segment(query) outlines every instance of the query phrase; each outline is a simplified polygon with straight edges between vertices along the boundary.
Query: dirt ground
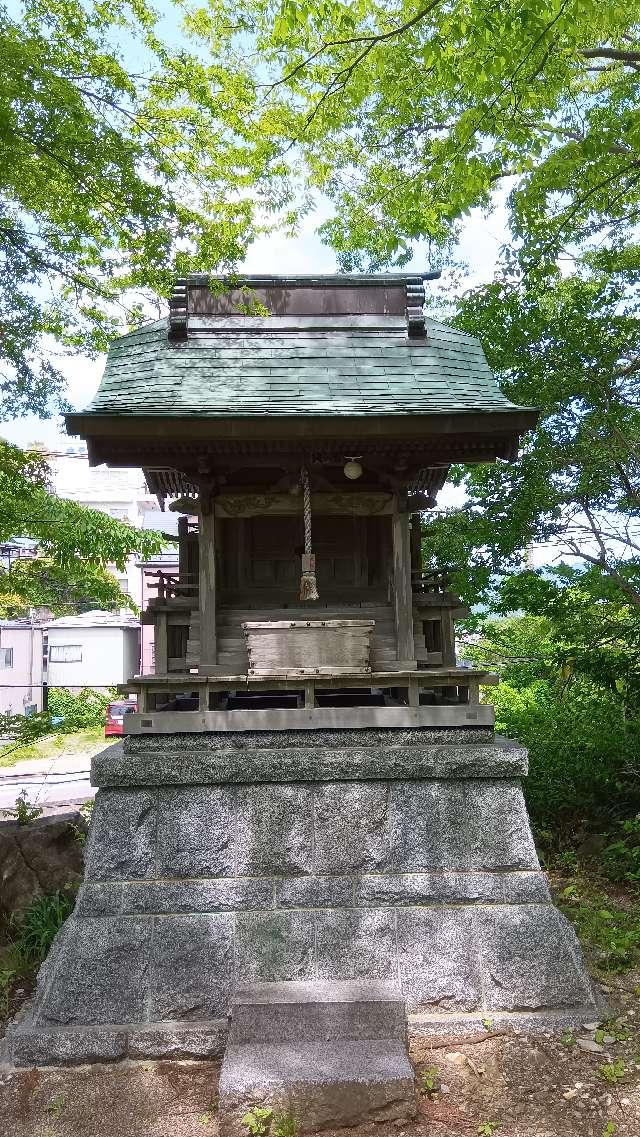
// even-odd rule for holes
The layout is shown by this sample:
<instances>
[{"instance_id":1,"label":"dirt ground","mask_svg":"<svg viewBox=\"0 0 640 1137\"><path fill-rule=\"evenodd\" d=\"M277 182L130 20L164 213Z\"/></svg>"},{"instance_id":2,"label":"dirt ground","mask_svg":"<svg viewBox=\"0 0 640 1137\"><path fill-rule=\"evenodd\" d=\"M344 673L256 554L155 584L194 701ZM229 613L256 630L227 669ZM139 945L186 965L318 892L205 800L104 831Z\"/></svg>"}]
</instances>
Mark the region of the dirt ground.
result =
<instances>
[{"instance_id":1,"label":"dirt ground","mask_svg":"<svg viewBox=\"0 0 640 1137\"><path fill-rule=\"evenodd\" d=\"M463 1039L412 1039L411 1052L418 1078L426 1071L431 1093L419 1093L419 1117L410 1123L374 1124L341 1131L343 1137L458 1137L464 1135L507 1137L640 1137L640 992L638 975L626 975L622 981L612 980L609 997L619 1013L605 1038L585 1029L563 1037L515 1035L490 1031ZM67 1069L15 1070L0 1067L0 1137L217 1137L216 1103L219 1065L215 1063L157 1062L129 1062Z\"/></svg>"}]
</instances>

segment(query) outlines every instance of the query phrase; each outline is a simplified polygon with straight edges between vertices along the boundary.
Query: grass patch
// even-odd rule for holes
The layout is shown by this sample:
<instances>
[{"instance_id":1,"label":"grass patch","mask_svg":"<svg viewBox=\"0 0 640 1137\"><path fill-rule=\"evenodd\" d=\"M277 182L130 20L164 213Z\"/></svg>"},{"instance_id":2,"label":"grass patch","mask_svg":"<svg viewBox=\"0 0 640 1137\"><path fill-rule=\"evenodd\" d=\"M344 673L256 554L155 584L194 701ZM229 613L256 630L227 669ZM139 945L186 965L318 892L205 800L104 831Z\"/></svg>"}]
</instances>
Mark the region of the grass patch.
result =
<instances>
[{"instance_id":1,"label":"grass patch","mask_svg":"<svg viewBox=\"0 0 640 1137\"><path fill-rule=\"evenodd\" d=\"M598 971L605 973L621 973L640 966L640 904L637 894L620 890L614 891L601 879L588 878L579 871L569 877L552 881L555 885L555 902L574 926L587 956Z\"/></svg>"},{"instance_id":2,"label":"grass patch","mask_svg":"<svg viewBox=\"0 0 640 1137\"><path fill-rule=\"evenodd\" d=\"M24 911L17 928L17 932L13 941L13 947L18 959L26 969L38 967L45 958L57 933L73 910L75 902L75 890L69 886L63 889L35 898Z\"/></svg>"},{"instance_id":3,"label":"grass patch","mask_svg":"<svg viewBox=\"0 0 640 1137\"><path fill-rule=\"evenodd\" d=\"M108 745L117 739L105 739L104 734L104 726L88 728L71 734L58 734L49 735L26 746L20 747L7 746L4 750L0 751L0 768L10 767L20 762L30 760L39 760L98 749Z\"/></svg>"}]
</instances>

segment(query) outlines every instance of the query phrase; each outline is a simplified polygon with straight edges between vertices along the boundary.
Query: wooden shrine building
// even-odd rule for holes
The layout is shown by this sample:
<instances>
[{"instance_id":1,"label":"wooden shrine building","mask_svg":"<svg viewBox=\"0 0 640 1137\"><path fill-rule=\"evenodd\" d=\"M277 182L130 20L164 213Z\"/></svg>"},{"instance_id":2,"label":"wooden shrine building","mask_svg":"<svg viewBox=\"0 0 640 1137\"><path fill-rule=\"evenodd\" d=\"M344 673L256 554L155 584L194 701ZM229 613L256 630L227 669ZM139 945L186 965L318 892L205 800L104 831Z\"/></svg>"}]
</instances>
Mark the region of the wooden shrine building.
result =
<instances>
[{"instance_id":1,"label":"wooden shrine building","mask_svg":"<svg viewBox=\"0 0 640 1137\"><path fill-rule=\"evenodd\" d=\"M422 572L420 513L433 507L451 464L509 460L515 455L521 433L536 422L536 411L512 405L497 388L477 339L424 316L424 275L191 278L180 281L170 302L170 317L114 341L98 393L86 412L67 416L68 431L86 438L91 463L143 467L149 488L180 514L179 573L158 575L158 594L142 618L155 624L155 675L137 676L126 688L139 691L140 713L127 718L131 733L368 726L491 726L493 709L478 702L478 685L489 676L456 666L452 623L461 606L440 574Z\"/></svg>"},{"instance_id":2,"label":"wooden shrine building","mask_svg":"<svg viewBox=\"0 0 640 1137\"><path fill-rule=\"evenodd\" d=\"M149 487L180 516L179 571L158 576L158 592L142 618L155 624L155 674L135 677L125 688L139 691L139 713L126 715L125 739L92 757L91 782L97 791L78 902L53 943L28 1012L7 1032L6 1053L16 1065L54 1065L125 1059L222 1059L217 1117L225 1137L246 1137L245 1114L258 1103L297 1119L305 1131L416 1116L414 1077L406 1052L407 1029L416 1036L477 1035L491 1019L498 1031L560 1031L610 1014L590 982L572 928L554 906L537 857L522 791L528 752L516 742L494 736L492 706L480 702L478 687L492 676L456 666L452 623L461 606L438 573L422 573L419 516L433 506L450 464L509 460L537 412L512 405L497 389L477 340L423 316L423 276L188 278L174 293L169 317L114 342L98 394L86 412L68 416L69 430L87 439L91 462L144 467Z\"/></svg>"}]
</instances>

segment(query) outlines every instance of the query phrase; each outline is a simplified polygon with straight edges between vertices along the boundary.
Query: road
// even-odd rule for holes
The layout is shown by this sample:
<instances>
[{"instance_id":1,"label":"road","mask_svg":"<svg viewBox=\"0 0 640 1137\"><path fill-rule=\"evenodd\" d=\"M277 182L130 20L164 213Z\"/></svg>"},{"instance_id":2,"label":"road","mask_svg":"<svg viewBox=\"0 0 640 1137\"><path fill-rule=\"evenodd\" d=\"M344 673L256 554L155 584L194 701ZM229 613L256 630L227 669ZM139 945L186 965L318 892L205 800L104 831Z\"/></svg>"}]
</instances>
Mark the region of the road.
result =
<instances>
[{"instance_id":1,"label":"road","mask_svg":"<svg viewBox=\"0 0 640 1137\"><path fill-rule=\"evenodd\" d=\"M6 768L0 768L0 810L12 808L18 795L25 789L30 803L44 806L67 804L79 804L95 795L95 791L89 783L91 754L95 753L95 749L86 753L61 754L46 759L25 761ZM121 746L120 742L110 745Z\"/></svg>"}]
</instances>

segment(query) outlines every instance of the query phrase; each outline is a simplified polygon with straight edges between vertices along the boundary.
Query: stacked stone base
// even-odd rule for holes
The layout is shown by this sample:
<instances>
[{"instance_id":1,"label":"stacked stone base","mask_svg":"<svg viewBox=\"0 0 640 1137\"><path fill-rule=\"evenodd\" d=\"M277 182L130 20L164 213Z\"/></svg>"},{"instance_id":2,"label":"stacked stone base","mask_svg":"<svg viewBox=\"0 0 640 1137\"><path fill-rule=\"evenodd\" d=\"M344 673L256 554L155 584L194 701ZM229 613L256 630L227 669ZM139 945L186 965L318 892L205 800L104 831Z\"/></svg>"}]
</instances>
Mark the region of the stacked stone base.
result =
<instances>
[{"instance_id":1,"label":"stacked stone base","mask_svg":"<svg viewBox=\"0 0 640 1137\"><path fill-rule=\"evenodd\" d=\"M378 1121L408 1120L417 1114L414 1074L407 1055L405 1006L396 983L311 982L307 983L257 984L233 995L229 1039L222 1067L219 1088L219 1124L223 1137L246 1137L245 1114L256 1106L272 1108L274 1114L291 1118L301 1133Z\"/></svg>"},{"instance_id":2,"label":"stacked stone base","mask_svg":"<svg viewBox=\"0 0 640 1137\"><path fill-rule=\"evenodd\" d=\"M399 983L407 1003L411 1029L434 1033L465 1033L487 1020L523 1030L563 1028L597 1016L602 1008L587 976L573 930L553 906L537 859L519 782L526 771L526 752L484 731L359 731L214 734L131 737L93 760L92 781L99 787L87 851L86 874L74 914L63 927L41 972L34 1006L7 1036L9 1055L19 1064L56 1064L135 1057L210 1057L224 1050L231 998L236 989L258 982L381 980Z\"/></svg>"}]
</instances>

